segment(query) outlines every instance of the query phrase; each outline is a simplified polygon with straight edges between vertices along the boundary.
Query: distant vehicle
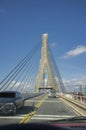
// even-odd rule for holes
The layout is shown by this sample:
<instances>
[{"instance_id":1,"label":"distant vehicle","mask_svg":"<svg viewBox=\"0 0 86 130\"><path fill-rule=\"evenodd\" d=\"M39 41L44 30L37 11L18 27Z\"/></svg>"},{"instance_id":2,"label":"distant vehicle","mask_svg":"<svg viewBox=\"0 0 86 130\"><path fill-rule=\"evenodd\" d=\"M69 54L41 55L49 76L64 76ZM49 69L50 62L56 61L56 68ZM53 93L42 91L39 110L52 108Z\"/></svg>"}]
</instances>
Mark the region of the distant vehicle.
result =
<instances>
[{"instance_id":1,"label":"distant vehicle","mask_svg":"<svg viewBox=\"0 0 86 130\"><path fill-rule=\"evenodd\" d=\"M0 113L8 114L12 114L15 115L17 111L17 109L22 108L24 105L24 98L22 96L20 92L8 91L4 91L0 92Z\"/></svg>"},{"instance_id":2,"label":"distant vehicle","mask_svg":"<svg viewBox=\"0 0 86 130\"><path fill-rule=\"evenodd\" d=\"M51 98L56 98L57 96L56 97L56 92L49 92L48 97Z\"/></svg>"}]
</instances>

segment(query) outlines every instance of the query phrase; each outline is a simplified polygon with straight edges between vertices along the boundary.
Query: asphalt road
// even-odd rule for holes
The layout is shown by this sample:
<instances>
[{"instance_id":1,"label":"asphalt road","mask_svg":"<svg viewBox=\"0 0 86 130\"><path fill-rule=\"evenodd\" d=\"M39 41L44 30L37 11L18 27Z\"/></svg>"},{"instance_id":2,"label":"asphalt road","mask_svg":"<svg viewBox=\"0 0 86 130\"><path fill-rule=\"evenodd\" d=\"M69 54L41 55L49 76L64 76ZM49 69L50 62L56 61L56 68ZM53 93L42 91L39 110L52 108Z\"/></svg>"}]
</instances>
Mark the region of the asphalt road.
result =
<instances>
[{"instance_id":1,"label":"asphalt road","mask_svg":"<svg viewBox=\"0 0 86 130\"><path fill-rule=\"evenodd\" d=\"M36 109L36 111L35 115L33 115L29 121L30 122L43 122L49 120L54 120L58 119L67 118L71 116L75 116L76 114L72 109L61 100L59 99L61 98L46 98L42 103L40 107ZM0 125L7 124L11 124L18 123L23 119L24 119L27 114L33 111L34 111L34 107L42 98L43 100L44 95L40 95L40 96L32 98L28 100L26 100L24 108L17 111L17 114L14 116L6 116L0 115Z\"/></svg>"},{"instance_id":2,"label":"asphalt road","mask_svg":"<svg viewBox=\"0 0 86 130\"><path fill-rule=\"evenodd\" d=\"M71 107L67 105L59 98L47 98L43 103L34 116L32 117L30 122L45 122L49 120L49 121L52 120L59 120L60 119L72 117L76 115L76 114L72 109Z\"/></svg>"}]
</instances>

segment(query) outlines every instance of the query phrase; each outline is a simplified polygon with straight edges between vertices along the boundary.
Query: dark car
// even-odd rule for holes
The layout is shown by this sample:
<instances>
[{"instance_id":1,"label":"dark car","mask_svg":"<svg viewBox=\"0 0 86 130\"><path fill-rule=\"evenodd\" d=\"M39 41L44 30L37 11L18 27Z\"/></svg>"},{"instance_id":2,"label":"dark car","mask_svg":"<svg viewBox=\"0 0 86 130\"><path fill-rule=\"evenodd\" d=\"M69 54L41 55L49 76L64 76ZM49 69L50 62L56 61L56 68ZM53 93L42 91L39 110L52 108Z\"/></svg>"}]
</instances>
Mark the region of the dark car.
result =
<instances>
[{"instance_id":1,"label":"dark car","mask_svg":"<svg viewBox=\"0 0 86 130\"><path fill-rule=\"evenodd\" d=\"M57 94L55 90L53 89L52 88L49 92L48 97L52 98L56 98L57 96Z\"/></svg>"},{"instance_id":2,"label":"dark car","mask_svg":"<svg viewBox=\"0 0 86 130\"><path fill-rule=\"evenodd\" d=\"M51 98L56 98L56 92L49 92L48 97Z\"/></svg>"},{"instance_id":3,"label":"dark car","mask_svg":"<svg viewBox=\"0 0 86 130\"><path fill-rule=\"evenodd\" d=\"M14 114L12 115L16 114L17 109L22 108L24 105L24 99L21 93L19 92L10 92L4 91L6 92L0 92L0 113L9 114Z\"/></svg>"}]
</instances>

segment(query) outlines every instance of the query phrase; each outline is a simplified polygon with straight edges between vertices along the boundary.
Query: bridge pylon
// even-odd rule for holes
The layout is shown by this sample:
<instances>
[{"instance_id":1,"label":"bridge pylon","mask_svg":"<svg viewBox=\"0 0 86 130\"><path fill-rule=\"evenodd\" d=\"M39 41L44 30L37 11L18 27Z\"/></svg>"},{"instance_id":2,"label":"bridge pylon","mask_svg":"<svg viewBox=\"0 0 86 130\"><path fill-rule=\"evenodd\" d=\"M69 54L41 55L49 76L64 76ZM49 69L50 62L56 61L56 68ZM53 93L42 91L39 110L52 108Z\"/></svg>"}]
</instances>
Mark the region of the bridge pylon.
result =
<instances>
[{"instance_id":1,"label":"bridge pylon","mask_svg":"<svg viewBox=\"0 0 86 130\"><path fill-rule=\"evenodd\" d=\"M55 78L52 67L50 62L50 58L48 44L48 34L43 34L42 37L42 43L41 56L39 68L38 76L37 77L36 88L36 92L39 92L41 90L48 91L50 89L55 89L57 92L58 88L55 80Z\"/></svg>"}]
</instances>

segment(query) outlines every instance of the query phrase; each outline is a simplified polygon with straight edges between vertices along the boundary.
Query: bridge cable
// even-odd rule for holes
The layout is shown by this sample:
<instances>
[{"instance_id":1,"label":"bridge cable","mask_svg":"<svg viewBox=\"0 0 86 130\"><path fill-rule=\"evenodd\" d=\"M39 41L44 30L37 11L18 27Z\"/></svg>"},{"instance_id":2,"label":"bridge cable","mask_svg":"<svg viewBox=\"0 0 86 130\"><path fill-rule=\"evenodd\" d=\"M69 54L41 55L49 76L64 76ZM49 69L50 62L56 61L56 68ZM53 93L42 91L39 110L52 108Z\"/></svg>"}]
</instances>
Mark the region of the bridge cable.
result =
<instances>
[{"instance_id":1,"label":"bridge cable","mask_svg":"<svg viewBox=\"0 0 86 130\"><path fill-rule=\"evenodd\" d=\"M28 75L29 69L30 71L33 70L32 66L34 62L35 61L29 63L29 64L27 64L26 69L27 70L22 71L25 73L23 77L22 75L22 79L20 83L17 87L16 89L17 91L20 86L21 88L21 90L19 91L22 91L22 87L21 87L23 82L23 87L26 82L27 77L29 77L30 77L30 73L29 72L29 76ZM37 51L41 48L38 48L34 56L36 56ZM32 57L32 58L31 62L33 59L33 58L36 59L35 57ZM35 65L35 64L34 63L34 65ZM25 81L24 82L24 80L25 80Z\"/></svg>"},{"instance_id":2,"label":"bridge cable","mask_svg":"<svg viewBox=\"0 0 86 130\"><path fill-rule=\"evenodd\" d=\"M55 75L59 78L59 82L61 86L60 86L63 92L65 92L66 91L62 80L61 77L61 75L60 74L57 66L54 58L51 50L49 46L50 59L52 60L49 60L53 63L51 63L53 67L54 66L53 68L55 73L57 74Z\"/></svg>"},{"instance_id":3,"label":"bridge cable","mask_svg":"<svg viewBox=\"0 0 86 130\"><path fill-rule=\"evenodd\" d=\"M29 59L27 59L24 64L19 71L18 70L16 74L15 72L16 75L14 75L14 76L11 80L9 84L6 86L4 90L8 87L9 87L10 83L16 78L16 76L18 76L25 66L28 62L30 58L31 60L32 56L34 55L35 51L37 51L37 47L33 54L29 57ZM23 70L23 72L24 72L24 71ZM19 75L19 77L20 77L20 76Z\"/></svg>"},{"instance_id":4,"label":"bridge cable","mask_svg":"<svg viewBox=\"0 0 86 130\"><path fill-rule=\"evenodd\" d=\"M2 89L4 87L4 85L6 85L7 82L9 82L9 81L11 82L16 76L14 78L12 78L14 76L15 73L17 75L19 73L19 71L21 71L23 67L25 66L26 63L27 63L27 60L29 61L31 58L34 52L37 50L39 44L36 46L31 50L31 53L28 54L25 58L23 58L22 62L19 63L19 64L17 65L17 67L14 68L17 68L17 70L16 69L13 69L13 71L10 72L10 74L8 74L8 76L6 76L6 78L4 79L1 83L3 83L5 81L5 79L7 79L7 77L9 77L10 76L10 77L3 85L0 89ZM10 75L14 71L14 73L11 76ZM10 81L11 78L13 79ZM32 55L30 56L30 55ZM28 58L30 58L28 59ZM19 65L21 65L19 66ZM21 63L21 64L20 64ZM17 68L18 67L18 68ZM14 70L15 70L15 71ZM17 73L17 74L16 73Z\"/></svg>"}]
</instances>

